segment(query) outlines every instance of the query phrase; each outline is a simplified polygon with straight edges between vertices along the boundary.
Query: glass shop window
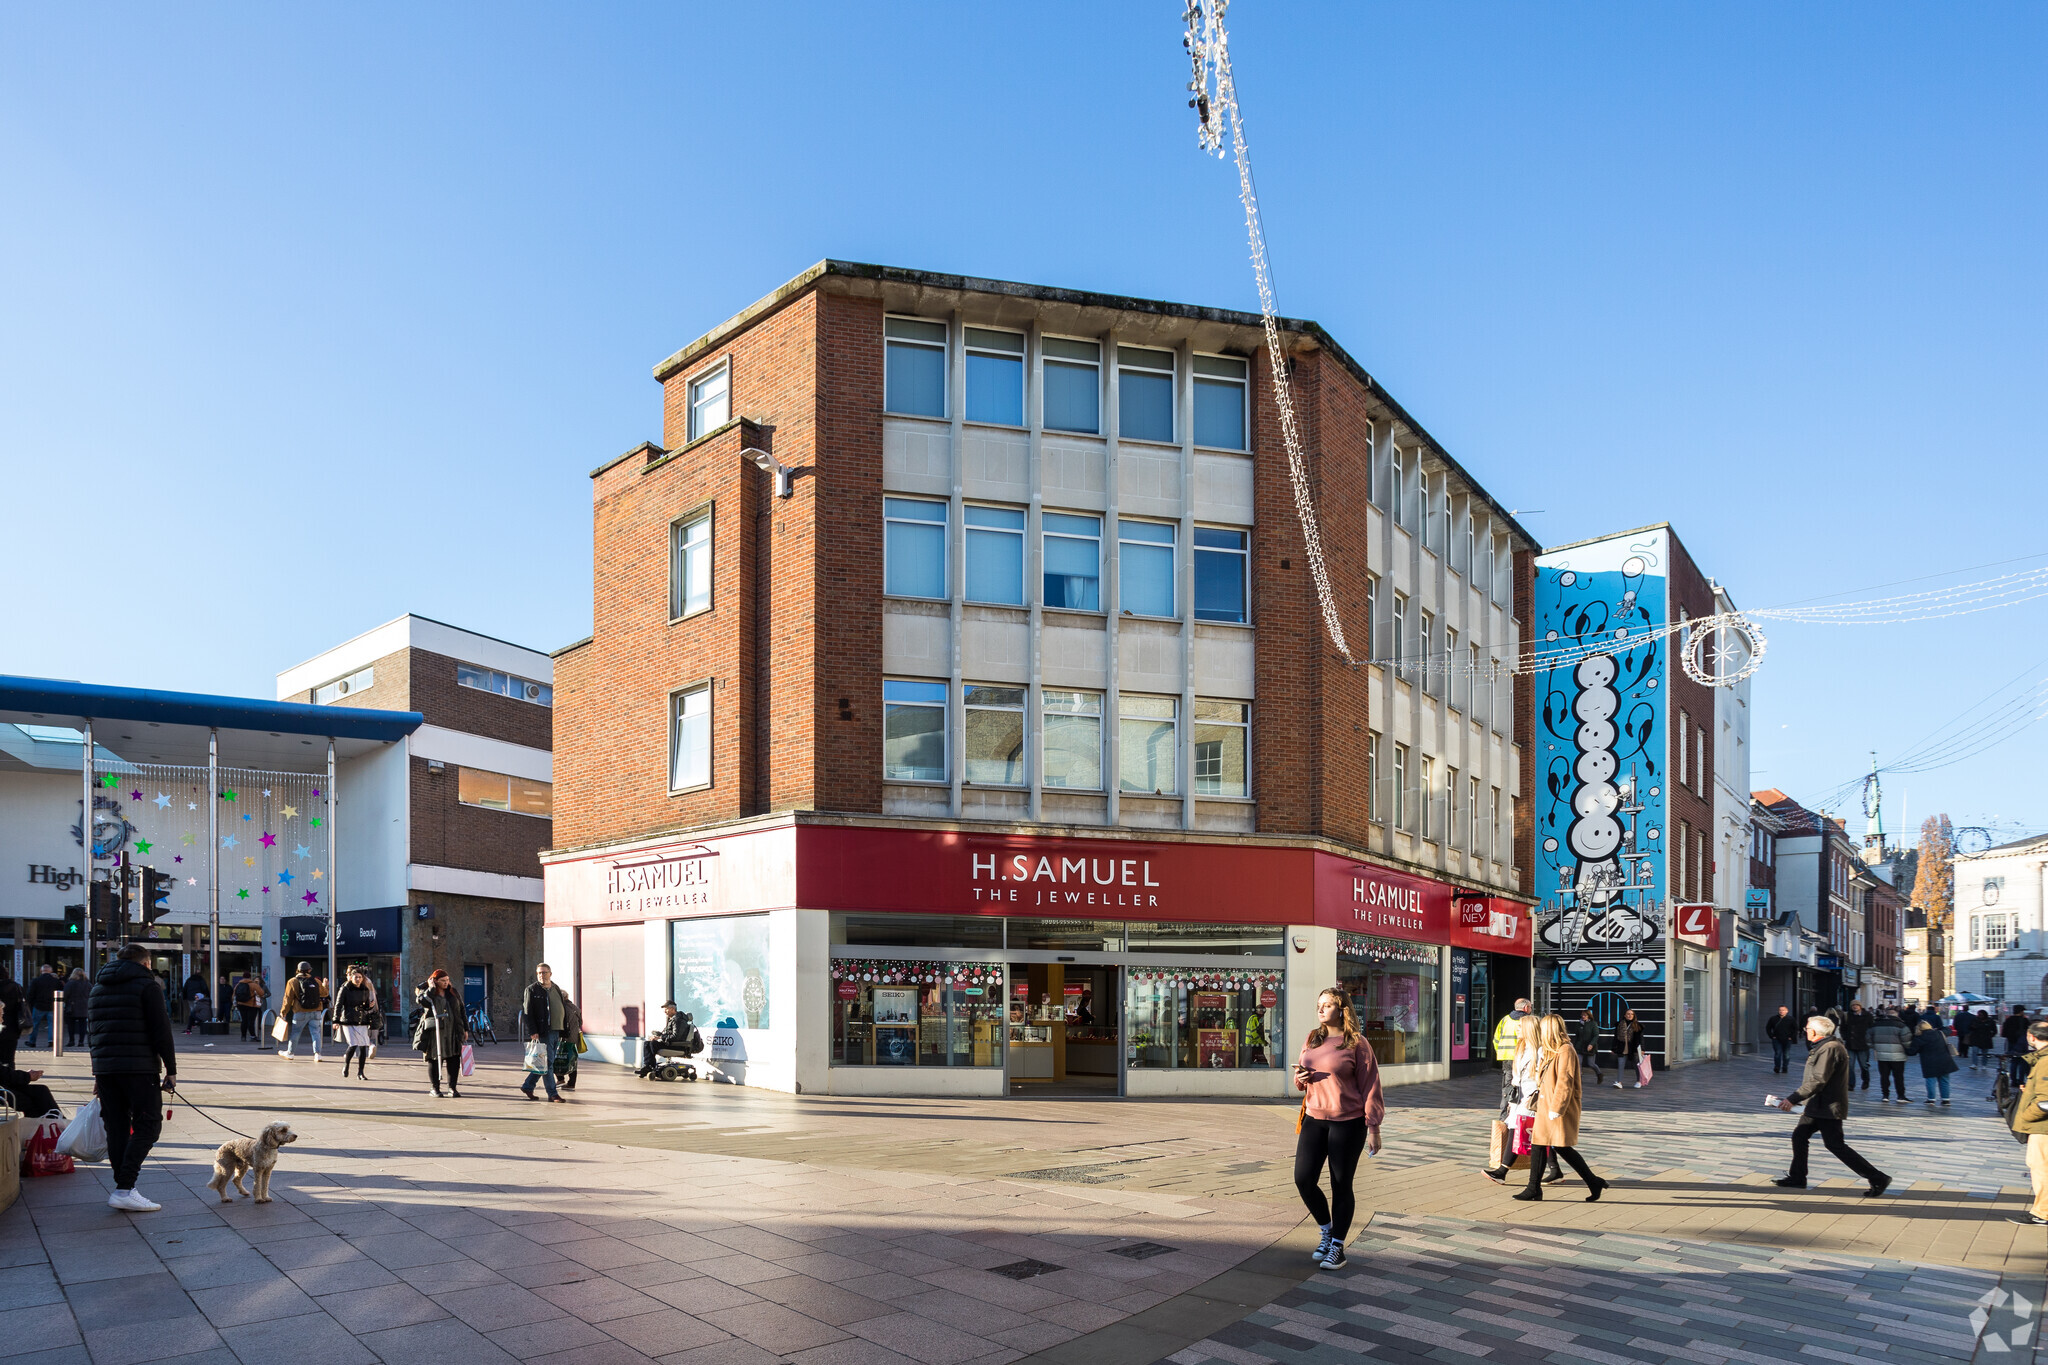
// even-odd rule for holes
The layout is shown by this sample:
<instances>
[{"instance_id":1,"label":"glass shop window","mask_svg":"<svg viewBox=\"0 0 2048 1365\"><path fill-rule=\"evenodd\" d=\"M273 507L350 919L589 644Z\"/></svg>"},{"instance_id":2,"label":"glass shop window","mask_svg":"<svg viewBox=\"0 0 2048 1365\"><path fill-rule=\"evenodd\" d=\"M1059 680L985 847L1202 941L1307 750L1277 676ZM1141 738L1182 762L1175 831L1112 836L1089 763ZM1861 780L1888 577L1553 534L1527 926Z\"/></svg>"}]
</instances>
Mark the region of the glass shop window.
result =
<instances>
[{"instance_id":1,"label":"glass shop window","mask_svg":"<svg viewBox=\"0 0 2048 1365\"><path fill-rule=\"evenodd\" d=\"M1126 1061L1131 1068L1230 1070L1287 1067L1281 992L1283 976L1207 970L1140 967L1127 973Z\"/></svg>"}]
</instances>

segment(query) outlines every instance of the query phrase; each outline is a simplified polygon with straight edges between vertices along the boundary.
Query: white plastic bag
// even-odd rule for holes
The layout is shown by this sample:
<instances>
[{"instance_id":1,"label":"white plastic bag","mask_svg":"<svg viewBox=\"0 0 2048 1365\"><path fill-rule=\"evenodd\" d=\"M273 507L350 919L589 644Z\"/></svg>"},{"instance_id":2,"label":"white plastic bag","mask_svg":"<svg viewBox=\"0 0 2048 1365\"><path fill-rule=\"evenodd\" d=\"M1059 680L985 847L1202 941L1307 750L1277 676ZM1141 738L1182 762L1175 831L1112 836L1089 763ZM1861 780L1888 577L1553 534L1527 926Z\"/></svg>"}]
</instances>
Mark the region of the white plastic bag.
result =
<instances>
[{"instance_id":1,"label":"white plastic bag","mask_svg":"<svg viewBox=\"0 0 2048 1365\"><path fill-rule=\"evenodd\" d=\"M551 1070L551 1060L545 1043L540 1040L530 1040L525 1046L524 1060L526 1069L529 1073L540 1074Z\"/></svg>"},{"instance_id":2,"label":"white plastic bag","mask_svg":"<svg viewBox=\"0 0 2048 1365\"><path fill-rule=\"evenodd\" d=\"M107 1158L107 1141L99 1100L96 1095L80 1107L57 1141L57 1151L79 1161L96 1162Z\"/></svg>"}]
</instances>

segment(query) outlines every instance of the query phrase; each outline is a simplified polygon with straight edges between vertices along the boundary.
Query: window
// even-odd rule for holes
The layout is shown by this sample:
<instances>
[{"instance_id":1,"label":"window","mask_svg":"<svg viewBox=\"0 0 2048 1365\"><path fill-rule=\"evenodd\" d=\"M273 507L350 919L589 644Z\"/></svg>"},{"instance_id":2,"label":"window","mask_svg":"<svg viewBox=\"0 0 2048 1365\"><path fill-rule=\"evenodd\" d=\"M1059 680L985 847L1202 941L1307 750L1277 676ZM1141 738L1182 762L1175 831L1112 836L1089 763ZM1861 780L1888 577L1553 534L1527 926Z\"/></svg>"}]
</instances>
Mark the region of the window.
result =
<instances>
[{"instance_id":1,"label":"window","mask_svg":"<svg viewBox=\"0 0 2048 1365\"><path fill-rule=\"evenodd\" d=\"M884 780L943 783L948 780L946 753L946 683L886 679L883 686L885 731Z\"/></svg>"},{"instance_id":2,"label":"window","mask_svg":"<svg viewBox=\"0 0 2048 1365\"><path fill-rule=\"evenodd\" d=\"M1174 572L1175 526L1169 523L1150 522L1119 518L1119 606L1125 614L1171 618L1175 613Z\"/></svg>"},{"instance_id":3,"label":"window","mask_svg":"<svg viewBox=\"0 0 2048 1365\"><path fill-rule=\"evenodd\" d=\"M1101 391L1100 382L1101 350L1100 343L1047 336L1042 340L1044 429L1099 435Z\"/></svg>"},{"instance_id":4,"label":"window","mask_svg":"<svg viewBox=\"0 0 2048 1365\"><path fill-rule=\"evenodd\" d=\"M1461 660L1458 646L1459 632L1446 624L1443 633L1443 668L1445 676L1444 694L1449 704L1458 709L1465 709L1467 702L1468 686L1459 667Z\"/></svg>"},{"instance_id":5,"label":"window","mask_svg":"<svg viewBox=\"0 0 2048 1365\"><path fill-rule=\"evenodd\" d=\"M1483 709L1486 694L1484 690L1488 685L1482 679L1479 647L1474 643L1468 647L1467 669L1469 677L1470 700L1469 711L1472 719L1483 724L1485 720Z\"/></svg>"},{"instance_id":6,"label":"window","mask_svg":"<svg viewBox=\"0 0 2048 1365\"><path fill-rule=\"evenodd\" d=\"M1470 850L1474 856L1480 856L1482 852L1482 835L1478 826L1480 781L1475 777L1468 779L1466 799L1466 811L1470 841Z\"/></svg>"},{"instance_id":7,"label":"window","mask_svg":"<svg viewBox=\"0 0 2048 1365\"><path fill-rule=\"evenodd\" d=\"M672 525L670 618L676 619L709 609L711 602L712 536L712 510L708 508Z\"/></svg>"},{"instance_id":8,"label":"window","mask_svg":"<svg viewBox=\"0 0 2048 1365\"><path fill-rule=\"evenodd\" d=\"M1198 526L1194 532L1195 554L1195 615L1197 620L1243 623L1247 620L1247 536L1245 532Z\"/></svg>"},{"instance_id":9,"label":"window","mask_svg":"<svg viewBox=\"0 0 2048 1365\"><path fill-rule=\"evenodd\" d=\"M458 769L458 800L462 804L547 818L552 817L552 784L464 766Z\"/></svg>"},{"instance_id":10,"label":"window","mask_svg":"<svg viewBox=\"0 0 2048 1365\"><path fill-rule=\"evenodd\" d=\"M1447 766L1443 791L1446 810L1447 842L1454 847L1458 846L1464 822L1460 818L1458 805L1460 793L1458 768Z\"/></svg>"},{"instance_id":11,"label":"window","mask_svg":"<svg viewBox=\"0 0 2048 1365\"><path fill-rule=\"evenodd\" d=\"M692 380L687 387L689 408L686 432L687 439L693 441L723 426L728 422L730 413L729 364L720 364L717 368L700 378Z\"/></svg>"},{"instance_id":12,"label":"window","mask_svg":"<svg viewBox=\"0 0 2048 1365\"><path fill-rule=\"evenodd\" d=\"M671 789L679 791L707 786L712 782L711 748L711 687L706 683L674 694L672 701L671 744Z\"/></svg>"},{"instance_id":13,"label":"window","mask_svg":"<svg viewBox=\"0 0 2048 1365\"><path fill-rule=\"evenodd\" d=\"M1501 793L1499 787L1492 787L1490 791L1488 815L1489 819L1487 835L1488 847L1488 856L1498 860L1500 844L1500 801Z\"/></svg>"},{"instance_id":14,"label":"window","mask_svg":"<svg viewBox=\"0 0 2048 1365\"><path fill-rule=\"evenodd\" d=\"M1409 828L1407 818L1408 806L1409 747L1396 742L1394 746L1392 783L1393 821L1395 828L1405 831Z\"/></svg>"},{"instance_id":15,"label":"window","mask_svg":"<svg viewBox=\"0 0 2048 1365\"><path fill-rule=\"evenodd\" d=\"M968 684L963 686L965 745L965 780L972 783L1018 785L1025 783L1024 738L1025 688Z\"/></svg>"},{"instance_id":16,"label":"window","mask_svg":"<svg viewBox=\"0 0 2048 1365\"><path fill-rule=\"evenodd\" d=\"M1119 345L1116 349L1119 389L1119 435L1122 439L1171 443L1174 439L1174 354L1170 351Z\"/></svg>"},{"instance_id":17,"label":"window","mask_svg":"<svg viewBox=\"0 0 2048 1365\"><path fill-rule=\"evenodd\" d=\"M1371 823L1383 823L1383 804L1380 790L1382 737L1377 730L1368 733L1367 762L1368 818Z\"/></svg>"},{"instance_id":18,"label":"window","mask_svg":"<svg viewBox=\"0 0 2048 1365\"><path fill-rule=\"evenodd\" d=\"M1709 773L1705 750L1706 729L1702 726L1695 730L1695 770L1697 777L1697 791L1700 796L1705 797L1709 796Z\"/></svg>"},{"instance_id":19,"label":"window","mask_svg":"<svg viewBox=\"0 0 2048 1365\"><path fill-rule=\"evenodd\" d=\"M1239 450L1248 449L1246 426L1249 365L1241 358L1198 355L1193 358L1194 386L1194 432L1196 445L1222 449Z\"/></svg>"},{"instance_id":20,"label":"window","mask_svg":"<svg viewBox=\"0 0 2048 1365\"><path fill-rule=\"evenodd\" d=\"M1025 340L1022 334L974 327L965 328L966 421L1014 426L1024 426L1024 362Z\"/></svg>"},{"instance_id":21,"label":"window","mask_svg":"<svg viewBox=\"0 0 2048 1365\"><path fill-rule=\"evenodd\" d=\"M885 409L892 413L940 418L946 417L946 362L947 326L942 323L895 317L885 319Z\"/></svg>"},{"instance_id":22,"label":"window","mask_svg":"<svg viewBox=\"0 0 2048 1365\"><path fill-rule=\"evenodd\" d=\"M1041 689L1041 701L1043 736L1043 786L1077 790L1100 790L1102 786L1102 697L1099 693Z\"/></svg>"},{"instance_id":23,"label":"window","mask_svg":"<svg viewBox=\"0 0 2048 1365\"><path fill-rule=\"evenodd\" d=\"M1969 938L1969 946L1971 951L1979 951L1981 946L1981 931L1982 917L1972 915L1970 919Z\"/></svg>"},{"instance_id":24,"label":"window","mask_svg":"<svg viewBox=\"0 0 2048 1365\"><path fill-rule=\"evenodd\" d=\"M457 669L457 681L460 686L483 690L545 706L552 706L552 685L516 676L459 663Z\"/></svg>"},{"instance_id":25,"label":"window","mask_svg":"<svg viewBox=\"0 0 2048 1365\"><path fill-rule=\"evenodd\" d=\"M1688 756L1690 748L1690 720L1689 713L1682 709L1679 714L1678 731L1678 777L1681 787L1689 783L1689 769Z\"/></svg>"},{"instance_id":26,"label":"window","mask_svg":"<svg viewBox=\"0 0 2048 1365\"><path fill-rule=\"evenodd\" d=\"M1392 510L1396 525L1406 526L1410 524L1410 515L1408 507L1408 452L1395 446L1392 456Z\"/></svg>"},{"instance_id":27,"label":"window","mask_svg":"<svg viewBox=\"0 0 2048 1365\"><path fill-rule=\"evenodd\" d=\"M1048 512L1042 513L1044 604L1049 607L1091 611L1100 611L1101 534L1102 530L1100 517Z\"/></svg>"},{"instance_id":28,"label":"window","mask_svg":"<svg viewBox=\"0 0 2048 1365\"><path fill-rule=\"evenodd\" d=\"M947 597L946 533L947 505L942 502L885 497L885 592L890 595L935 598Z\"/></svg>"},{"instance_id":29,"label":"window","mask_svg":"<svg viewBox=\"0 0 2048 1365\"><path fill-rule=\"evenodd\" d=\"M1397 671L1397 677L1401 675L1406 654L1405 646L1409 612L1409 597L1397 591L1393 595L1393 611L1391 627L1391 640L1390 657Z\"/></svg>"},{"instance_id":30,"label":"window","mask_svg":"<svg viewBox=\"0 0 2048 1365\"><path fill-rule=\"evenodd\" d=\"M2003 952L2007 946L2007 917L2003 915L1984 916L1984 950L1994 952Z\"/></svg>"},{"instance_id":31,"label":"window","mask_svg":"<svg viewBox=\"0 0 2048 1365\"><path fill-rule=\"evenodd\" d=\"M1671 878L1673 895L1678 898L1692 900L1688 892L1686 860L1690 838L1690 830L1687 822L1679 821L1678 836L1672 843L1671 850L1673 865Z\"/></svg>"},{"instance_id":32,"label":"window","mask_svg":"<svg viewBox=\"0 0 2048 1365\"><path fill-rule=\"evenodd\" d=\"M1170 970L1126 975L1126 1029L1128 1068L1278 1069L1291 1063L1294 1055L1276 1041L1285 1038L1277 976L1263 978L1239 971ZM1205 946L1194 951L1219 951Z\"/></svg>"},{"instance_id":33,"label":"window","mask_svg":"<svg viewBox=\"0 0 2048 1365\"><path fill-rule=\"evenodd\" d=\"M2002 999L2005 994L2005 979L2006 973L2002 970L1985 970L1984 975L1984 993L1996 999Z\"/></svg>"},{"instance_id":34,"label":"window","mask_svg":"<svg viewBox=\"0 0 2048 1365\"><path fill-rule=\"evenodd\" d=\"M329 704L343 697L369 689L374 685L374 667L366 667L345 677L313 689L311 695L313 704Z\"/></svg>"},{"instance_id":35,"label":"window","mask_svg":"<svg viewBox=\"0 0 2048 1365\"><path fill-rule=\"evenodd\" d=\"M1436 949L1414 943L1340 932L1338 939L1337 985L1350 1000L1359 1025L1381 1065L1440 1062L1441 959Z\"/></svg>"},{"instance_id":36,"label":"window","mask_svg":"<svg viewBox=\"0 0 2048 1365\"><path fill-rule=\"evenodd\" d=\"M1695 900L1707 901L1712 899L1712 866L1708 857L1708 839L1706 831L1702 830L1696 836L1694 879L1695 885Z\"/></svg>"},{"instance_id":37,"label":"window","mask_svg":"<svg viewBox=\"0 0 2048 1365\"><path fill-rule=\"evenodd\" d=\"M969 505L964 508L966 531L966 598L971 601L1021 606L1024 602L1023 565L1025 514L1021 509Z\"/></svg>"},{"instance_id":38,"label":"window","mask_svg":"<svg viewBox=\"0 0 2048 1365\"><path fill-rule=\"evenodd\" d=\"M1123 694L1119 700L1120 789L1126 793L1177 794L1177 699Z\"/></svg>"},{"instance_id":39,"label":"window","mask_svg":"<svg viewBox=\"0 0 2048 1365\"><path fill-rule=\"evenodd\" d=\"M1433 652L1436 636L1436 616L1431 612L1423 608L1419 613L1419 642L1418 659L1422 670L1423 686L1434 692L1436 679L1440 671L1436 665Z\"/></svg>"},{"instance_id":40,"label":"window","mask_svg":"<svg viewBox=\"0 0 2048 1365\"><path fill-rule=\"evenodd\" d=\"M1379 620L1380 580L1379 575L1368 572L1366 578L1366 610L1368 634L1369 640L1380 639L1381 624Z\"/></svg>"},{"instance_id":41,"label":"window","mask_svg":"<svg viewBox=\"0 0 2048 1365\"><path fill-rule=\"evenodd\" d=\"M1435 796L1435 759L1426 755L1420 758L1419 786L1420 804L1420 834L1423 839L1434 839L1436 835L1433 807Z\"/></svg>"},{"instance_id":42,"label":"window","mask_svg":"<svg viewBox=\"0 0 2048 1365\"><path fill-rule=\"evenodd\" d=\"M1207 701L1198 699L1195 703L1194 759L1195 765L1195 795L1248 797L1248 749L1249 705L1239 702Z\"/></svg>"}]
</instances>

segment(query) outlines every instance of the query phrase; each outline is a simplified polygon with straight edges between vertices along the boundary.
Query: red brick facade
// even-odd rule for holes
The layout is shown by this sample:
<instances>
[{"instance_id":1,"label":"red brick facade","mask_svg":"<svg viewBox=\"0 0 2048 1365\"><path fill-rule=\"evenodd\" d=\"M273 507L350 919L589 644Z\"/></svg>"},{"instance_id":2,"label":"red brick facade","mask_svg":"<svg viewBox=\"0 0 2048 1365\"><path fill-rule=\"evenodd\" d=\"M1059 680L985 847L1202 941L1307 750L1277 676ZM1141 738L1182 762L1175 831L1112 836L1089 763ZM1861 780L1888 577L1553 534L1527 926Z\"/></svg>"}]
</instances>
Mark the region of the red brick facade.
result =
<instances>
[{"instance_id":1,"label":"red brick facade","mask_svg":"<svg viewBox=\"0 0 2048 1365\"><path fill-rule=\"evenodd\" d=\"M1713 689L1690 678L1674 656L1665 675L1671 692L1666 706L1670 733L1670 762L1667 772L1667 836L1675 841L1667 853L1674 903L1705 903L1714 900L1713 872L1717 846L1713 809L1716 707ZM1674 531L1668 534L1672 560L1667 581L1669 619L1709 617L1715 613L1713 589L1691 559ZM1685 646L1683 634L1668 639L1674 654ZM1682 858L1676 840L1684 839Z\"/></svg>"}]
</instances>

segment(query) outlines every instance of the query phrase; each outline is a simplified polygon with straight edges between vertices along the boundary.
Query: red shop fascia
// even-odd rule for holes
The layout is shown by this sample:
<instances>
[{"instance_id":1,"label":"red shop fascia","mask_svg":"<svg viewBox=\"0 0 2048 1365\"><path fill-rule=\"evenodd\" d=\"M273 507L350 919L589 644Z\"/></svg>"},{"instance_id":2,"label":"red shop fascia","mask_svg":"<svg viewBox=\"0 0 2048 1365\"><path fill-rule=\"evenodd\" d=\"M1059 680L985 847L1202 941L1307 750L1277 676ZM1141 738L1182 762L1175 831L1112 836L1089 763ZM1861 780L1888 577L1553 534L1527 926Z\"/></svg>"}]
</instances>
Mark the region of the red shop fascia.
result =
<instances>
[{"instance_id":1,"label":"red shop fascia","mask_svg":"<svg viewBox=\"0 0 2048 1365\"><path fill-rule=\"evenodd\" d=\"M1477 892L1310 846L1046 837L953 829L808 822L798 818L771 826L615 850L584 850L547 860L546 922L552 925L612 923L796 908L897 913L1316 925L1364 935L1530 957L1534 940L1527 901Z\"/></svg>"}]
</instances>

